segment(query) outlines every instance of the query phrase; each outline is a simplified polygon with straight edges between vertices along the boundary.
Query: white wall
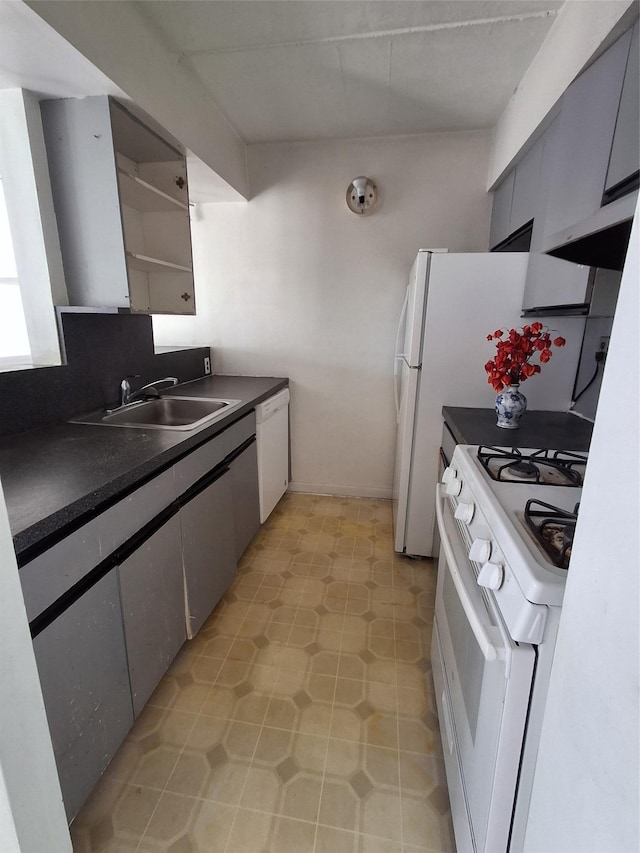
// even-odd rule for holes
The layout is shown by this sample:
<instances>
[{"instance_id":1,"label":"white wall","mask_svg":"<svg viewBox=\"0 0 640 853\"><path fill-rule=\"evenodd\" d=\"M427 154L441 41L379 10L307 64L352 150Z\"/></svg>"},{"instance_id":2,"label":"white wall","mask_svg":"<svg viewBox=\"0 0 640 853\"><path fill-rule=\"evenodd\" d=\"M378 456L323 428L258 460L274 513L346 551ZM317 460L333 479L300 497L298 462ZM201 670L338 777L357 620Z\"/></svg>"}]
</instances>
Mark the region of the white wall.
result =
<instances>
[{"instance_id":1,"label":"white wall","mask_svg":"<svg viewBox=\"0 0 640 853\"><path fill-rule=\"evenodd\" d=\"M484 132L419 136L387 140L249 146L251 203L202 205L192 223L198 317L191 323L175 318L155 318L156 343L204 343L213 345L215 372L290 376L292 383L292 472L294 487L336 493L390 495L395 431L392 360L396 325L411 264L419 247L447 247L453 251L483 251L487 247L490 203L485 184L490 135ZM363 173L377 181L381 200L374 214L360 219L346 208L345 197L350 180Z\"/></svg>"},{"instance_id":2,"label":"white wall","mask_svg":"<svg viewBox=\"0 0 640 853\"><path fill-rule=\"evenodd\" d=\"M563 5L540 49L518 86L496 126L488 173L488 188L493 187L556 104L567 87L594 55L630 25L635 5L634 0L571 0Z\"/></svg>"},{"instance_id":3,"label":"white wall","mask_svg":"<svg viewBox=\"0 0 640 853\"><path fill-rule=\"evenodd\" d=\"M533 791L525 848L528 853L632 853L640 849L639 811L639 609L639 405L638 382L640 363L638 352L640 224L637 210L620 292L599 403L571 561Z\"/></svg>"}]
</instances>

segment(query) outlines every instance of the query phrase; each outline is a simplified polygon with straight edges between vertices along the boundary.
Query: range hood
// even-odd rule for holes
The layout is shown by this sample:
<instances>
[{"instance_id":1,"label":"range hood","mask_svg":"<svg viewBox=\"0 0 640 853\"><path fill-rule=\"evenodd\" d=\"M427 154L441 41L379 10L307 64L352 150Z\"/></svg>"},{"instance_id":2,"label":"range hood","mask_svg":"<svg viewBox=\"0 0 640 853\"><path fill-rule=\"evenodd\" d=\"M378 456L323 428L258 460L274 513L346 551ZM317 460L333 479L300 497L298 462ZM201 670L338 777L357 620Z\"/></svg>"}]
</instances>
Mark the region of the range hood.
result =
<instances>
[{"instance_id":1,"label":"range hood","mask_svg":"<svg viewBox=\"0 0 640 853\"><path fill-rule=\"evenodd\" d=\"M543 251L552 256L579 264L613 270L623 270L638 194L637 190L603 206L591 216L571 227L551 235L545 241Z\"/></svg>"}]
</instances>

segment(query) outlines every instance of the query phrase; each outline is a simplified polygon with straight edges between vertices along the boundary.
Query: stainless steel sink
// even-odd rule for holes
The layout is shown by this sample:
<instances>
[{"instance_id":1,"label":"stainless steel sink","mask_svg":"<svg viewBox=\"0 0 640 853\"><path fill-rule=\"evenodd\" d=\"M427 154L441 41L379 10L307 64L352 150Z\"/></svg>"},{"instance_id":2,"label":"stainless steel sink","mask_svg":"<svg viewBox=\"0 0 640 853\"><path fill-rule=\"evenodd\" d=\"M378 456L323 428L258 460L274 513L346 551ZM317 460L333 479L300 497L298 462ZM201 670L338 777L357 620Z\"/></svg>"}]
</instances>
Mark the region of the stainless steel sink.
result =
<instances>
[{"instance_id":1,"label":"stainless steel sink","mask_svg":"<svg viewBox=\"0 0 640 853\"><path fill-rule=\"evenodd\" d=\"M90 424L148 429L190 430L207 425L225 416L243 403L239 400L168 396L155 399L133 403L110 412L100 412L74 419L72 423Z\"/></svg>"}]
</instances>

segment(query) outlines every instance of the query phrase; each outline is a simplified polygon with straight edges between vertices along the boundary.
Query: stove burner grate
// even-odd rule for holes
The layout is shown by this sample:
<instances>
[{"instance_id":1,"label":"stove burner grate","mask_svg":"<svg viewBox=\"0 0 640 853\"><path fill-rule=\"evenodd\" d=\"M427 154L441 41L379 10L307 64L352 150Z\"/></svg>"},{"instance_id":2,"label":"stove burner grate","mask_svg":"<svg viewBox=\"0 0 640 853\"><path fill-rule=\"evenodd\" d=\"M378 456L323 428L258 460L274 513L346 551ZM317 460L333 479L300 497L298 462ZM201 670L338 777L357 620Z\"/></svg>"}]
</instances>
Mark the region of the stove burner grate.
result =
<instances>
[{"instance_id":1,"label":"stove burner grate","mask_svg":"<svg viewBox=\"0 0 640 853\"><path fill-rule=\"evenodd\" d=\"M575 505L573 513L535 499L529 499L526 504L524 514L525 521L555 566L562 569L568 569L570 560L579 504Z\"/></svg>"},{"instance_id":2,"label":"stove burner grate","mask_svg":"<svg viewBox=\"0 0 640 853\"><path fill-rule=\"evenodd\" d=\"M507 449L480 445L478 449L478 459L488 474L493 480L504 482L526 483L548 485L581 486L583 482L583 472L586 465L586 457L573 453L561 451L539 450L525 454L517 448Z\"/></svg>"}]
</instances>

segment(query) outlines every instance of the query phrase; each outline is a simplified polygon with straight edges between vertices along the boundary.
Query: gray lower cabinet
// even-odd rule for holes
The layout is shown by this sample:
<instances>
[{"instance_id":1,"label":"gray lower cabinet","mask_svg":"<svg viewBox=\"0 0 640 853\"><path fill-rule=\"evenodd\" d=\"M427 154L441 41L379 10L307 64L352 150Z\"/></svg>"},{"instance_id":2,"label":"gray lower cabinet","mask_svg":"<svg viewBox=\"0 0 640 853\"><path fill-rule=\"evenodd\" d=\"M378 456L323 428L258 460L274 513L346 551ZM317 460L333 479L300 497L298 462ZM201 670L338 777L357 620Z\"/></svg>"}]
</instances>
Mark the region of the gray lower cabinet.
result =
<instances>
[{"instance_id":1,"label":"gray lower cabinet","mask_svg":"<svg viewBox=\"0 0 640 853\"><path fill-rule=\"evenodd\" d=\"M173 515L151 535L136 546L135 550L118 565L123 617L134 715L137 717L186 639L183 572L181 548L180 525L177 515Z\"/></svg>"},{"instance_id":2,"label":"gray lower cabinet","mask_svg":"<svg viewBox=\"0 0 640 853\"><path fill-rule=\"evenodd\" d=\"M34 637L33 644L67 817L70 821L76 814L123 740L133 723L131 696L118 584L117 571L114 567L96 583L85 591Z\"/></svg>"},{"instance_id":3,"label":"gray lower cabinet","mask_svg":"<svg viewBox=\"0 0 640 853\"><path fill-rule=\"evenodd\" d=\"M232 497L231 472L227 466L194 495L187 498L179 513L181 529L187 615L187 634L189 638L195 636L235 577L236 569L236 551Z\"/></svg>"},{"instance_id":4,"label":"gray lower cabinet","mask_svg":"<svg viewBox=\"0 0 640 853\"><path fill-rule=\"evenodd\" d=\"M233 506L236 553L236 559L240 558L260 528L260 519L257 454L257 445L254 439L230 464L231 482Z\"/></svg>"}]
</instances>

